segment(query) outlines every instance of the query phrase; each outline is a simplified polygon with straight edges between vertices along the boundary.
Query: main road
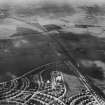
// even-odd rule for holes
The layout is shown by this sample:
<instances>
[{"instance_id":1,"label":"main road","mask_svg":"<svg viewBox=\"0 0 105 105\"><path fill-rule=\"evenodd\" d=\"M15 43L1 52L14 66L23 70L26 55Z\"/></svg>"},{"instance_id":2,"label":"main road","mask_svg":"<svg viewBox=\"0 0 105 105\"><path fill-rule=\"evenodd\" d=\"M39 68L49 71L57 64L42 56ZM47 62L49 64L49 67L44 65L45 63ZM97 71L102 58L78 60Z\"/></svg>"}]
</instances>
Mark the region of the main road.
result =
<instances>
[{"instance_id":1,"label":"main road","mask_svg":"<svg viewBox=\"0 0 105 105\"><path fill-rule=\"evenodd\" d=\"M91 92L94 98L98 104L99 105L105 105L105 102L103 98L99 97L96 93L92 88L89 83L89 82L86 78L80 71L79 68L80 70L79 65L73 58L70 53L70 51L69 53L67 49L59 39L59 34L57 38L56 35L49 35L52 41L53 39L57 44L58 46L59 44L59 48L62 50L63 54L67 57L67 60L64 61L66 65L67 65L70 70L71 66L73 69L73 71L74 73L83 84L87 90L88 92L89 90L90 94Z\"/></svg>"},{"instance_id":2,"label":"main road","mask_svg":"<svg viewBox=\"0 0 105 105\"><path fill-rule=\"evenodd\" d=\"M49 37L51 41L52 39L59 47L61 51L62 49L63 54L67 59L66 58L65 63L69 68L73 67L74 68L73 71L81 82L82 82L85 87L86 87L87 91L90 91L93 95L93 96L96 100L98 104L99 105L105 105L105 100L104 102L103 98L99 97L92 88L89 83L89 82L84 75L80 72L79 67L79 65L74 59L71 55L69 51L68 53L68 50L64 45L60 39L59 41L59 34L61 33L58 33L58 36L53 34L52 32L52 34L47 31L46 28L45 28L41 25L40 25L38 21L36 25L36 23L34 24L36 26L37 24L37 27L41 29L42 31L43 29L43 34ZM30 22L24 21L15 17L11 17L9 18L13 18L17 20L22 21L33 26L33 24ZM51 43L52 45L54 44L52 43Z\"/></svg>"}]
</instances>

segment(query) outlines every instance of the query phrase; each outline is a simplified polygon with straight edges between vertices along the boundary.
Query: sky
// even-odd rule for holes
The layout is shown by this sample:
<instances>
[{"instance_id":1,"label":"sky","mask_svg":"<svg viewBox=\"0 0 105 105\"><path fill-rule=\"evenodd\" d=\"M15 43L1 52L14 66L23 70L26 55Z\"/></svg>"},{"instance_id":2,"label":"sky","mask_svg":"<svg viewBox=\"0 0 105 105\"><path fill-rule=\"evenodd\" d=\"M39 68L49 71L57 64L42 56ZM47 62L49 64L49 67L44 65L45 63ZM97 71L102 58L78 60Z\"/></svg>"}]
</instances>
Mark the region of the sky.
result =
<instances>
[{"instance_id":1,"label":"sky","mask_svg":"<svg viewBox=\"0 0 105 105\"><path fill-rule=\"evenodd\" d=\"M7 4L5 3L12 5L17 4L18 5L19 4L20 5L32 3L34 2L34 3L38 4L46 2L54 2L59 4L60 3L67 3L79 5L84 4L95 4L93 3L101 4L105 3L105 0L0 0L0 4L2 5L3 4Z\"/></svg>"}]
</instances>

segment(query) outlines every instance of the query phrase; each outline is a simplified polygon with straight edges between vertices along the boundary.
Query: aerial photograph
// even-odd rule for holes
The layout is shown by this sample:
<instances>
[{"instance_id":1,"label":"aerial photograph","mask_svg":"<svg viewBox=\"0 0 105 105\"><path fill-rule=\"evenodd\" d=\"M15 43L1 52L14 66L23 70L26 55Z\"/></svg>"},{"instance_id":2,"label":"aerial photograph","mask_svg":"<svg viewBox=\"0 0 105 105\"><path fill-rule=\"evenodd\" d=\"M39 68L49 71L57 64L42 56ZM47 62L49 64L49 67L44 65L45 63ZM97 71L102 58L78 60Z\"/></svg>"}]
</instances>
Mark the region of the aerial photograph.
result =
<instances>
[{"instance_id":1,"label":"aerial photograph","mask_svg":"<svg viewBox=\"0 0 105 105\"><path fill-rule=\"evenodd\" d=\"M0 105L105 105L105 0L0 0Z\"/></svg>"}]
</instances>

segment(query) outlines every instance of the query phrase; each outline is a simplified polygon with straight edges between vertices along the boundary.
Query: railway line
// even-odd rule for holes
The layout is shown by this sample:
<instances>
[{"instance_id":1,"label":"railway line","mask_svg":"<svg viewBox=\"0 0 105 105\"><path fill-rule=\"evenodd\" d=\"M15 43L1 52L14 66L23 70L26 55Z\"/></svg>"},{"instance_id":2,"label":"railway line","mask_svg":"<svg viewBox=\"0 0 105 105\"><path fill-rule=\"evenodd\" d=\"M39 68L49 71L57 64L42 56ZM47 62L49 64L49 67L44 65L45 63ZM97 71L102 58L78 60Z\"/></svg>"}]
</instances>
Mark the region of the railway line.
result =
<instances>
[{"instance_id":1,"label":"railway line","mask_svg":"<svg viewBox=\"0 0 105 105\"><path fill-rule=\"evenodd\" d=\"M101 97L98 96L89 84L89 82L82 73L81 74L78 68L79 68L78 65L80 64L77 64L71 55L69 51L68 53L67 47L66 49L65 46L61 43L63 42L59 41L59 38L53 35L50 35L51 39L53 40L58 44L64 55L68 58L66 62L66 60L64 61L65 63L69 68L69 70L72 66L74 68L73 71L77 76L78 78L83 84L86 88L86 90L90 92L90 94L91 92L93 96L96 101L97 105L105 105L105 102L102 97L102 100Z\"/></svg>"},{"instance_id":2,"label":"railway line","mask_svg":"<svg viewBox=\"0 0 105 105\"><path fill-rule=\"evenodd\" d=\"M43 33L57 44L62 51L66 58L63 63L68 67L68 70L72 70L70 69L73 68L72 72L74 73L79 80L84 86L85 87L85 91L79 91L81 92L67 97L67 87L66 87L62 71L57 71L57 68L56 68L52 66L53 64L44 65L43 67L40 67L37 69L32 70L30 73L26 73L26 74L20 77L9 82L0 83L0 94L1 92L0 99L0 105L105 105L105 101L100 97L98 96L94 90L93 90L88 81L85 77L79 70L78 64L75 61L68 50L67 49L59 39L59 37L53 36L55 35L49 33L44 27L39 24L38 24L43 30L44 31ZM43 72L43 71L47 72L45 73L46 75L49 69L50 71L50 68L53 68L53 70L51 69L50 73L52 77L51 76L51 80L45 81L44 82L44 78L39 78ZM34 77L36 76L35 71L41 70L41 72L39 72L40 76ZM61 77L60 80L58 80L56 79L60 76ZM25 23L32 25L31 23ZM53 47L53 43L51 43L52 45ZM52 74L55 73L55 75ZM42 85L43 87L43 88L41 87ZM55 65L56 67L56 62ZM32 79L35 78L37 79ZM20 21L22 21L21 19Z\"/></svg>"}]
</instances>

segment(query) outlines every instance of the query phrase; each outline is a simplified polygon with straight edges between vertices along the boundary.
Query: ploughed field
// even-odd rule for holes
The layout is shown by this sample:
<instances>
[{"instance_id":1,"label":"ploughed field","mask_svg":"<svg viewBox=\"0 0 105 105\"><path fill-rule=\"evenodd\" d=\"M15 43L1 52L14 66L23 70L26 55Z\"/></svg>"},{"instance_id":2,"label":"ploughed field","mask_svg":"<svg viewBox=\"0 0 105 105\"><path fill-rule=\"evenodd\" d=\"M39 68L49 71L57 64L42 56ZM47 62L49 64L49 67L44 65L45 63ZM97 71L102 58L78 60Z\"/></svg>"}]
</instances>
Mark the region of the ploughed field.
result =
<instances>
[{"instance_id":1,"label":"ploughed field","mask_svg":"<svg viewBox=\"0 0 105 105\"><path fill-rule=\"evenodd\" d=\"M56 34L54 33L53 32L46 35L37 31L27 28L20 27L22 28L18 29L16 33L12 34L10 38L8 39L0 39L0 82L10 80L17 77L21 76L25 73L35 68L40 66L51 62L55 62L59 60L64 60L68 59L68 54L75 60L78 65L79 63L79 69L82 74L88 79L91 86L100 94L104 97L105 85L104 86L105 81L104 77L104 64L105 60L104 56L104 52L105 46L104 48L105 41L104 43L104 38L98 38L89 34L75 34L71 32L66 32L60 31L57 33ZM66 53L63 51L59 45L60 43L61 45L66 51ZM66 70L67 74L69 71L70 70ZM58 41L59 43L55 43Z\"/></svg>"}]
</instances>

